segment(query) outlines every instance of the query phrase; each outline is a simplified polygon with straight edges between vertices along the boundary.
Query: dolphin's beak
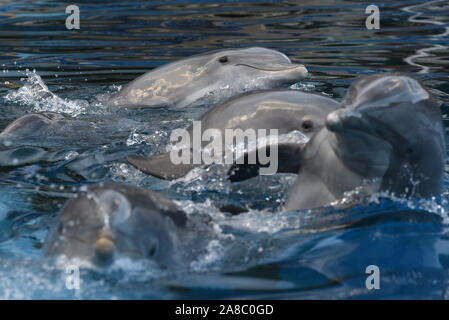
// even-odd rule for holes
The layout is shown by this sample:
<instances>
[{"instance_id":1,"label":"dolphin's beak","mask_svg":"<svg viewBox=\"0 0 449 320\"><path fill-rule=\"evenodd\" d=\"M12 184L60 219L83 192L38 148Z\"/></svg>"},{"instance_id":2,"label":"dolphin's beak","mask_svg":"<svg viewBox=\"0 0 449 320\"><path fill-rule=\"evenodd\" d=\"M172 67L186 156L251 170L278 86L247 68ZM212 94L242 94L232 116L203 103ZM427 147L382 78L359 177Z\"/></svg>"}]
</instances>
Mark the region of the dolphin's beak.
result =
<instances>
[{"instance_id":1,"label":"dolphin's beak","mask_svg":"<svg viewBox=\"0 0 449 320\"><path fill-rule=\"evenodd\" d=\"M304 65L300 64L293 64L294 67L285 69L285 71L291 72L297 74L297 78L303 78L307 77L308 73L308 71Z\"/></svg>"},{"instance_id":2,"label":"dolphin's beak","mask_svg":"<svg viewBox=\"0 0 449 320\"><path fill-rule=\"evenodd\" d=\"M331 131L335 132L339 132L350 129L355 130L360 130L369 131L370 125L368 120L363 115L360 111L352 108L343 108L335 111L329 114L326 119L326 127Z\"/></svg>"},{"instance_id":3,"label":"dolphin's beak","mask_svg":"<svg viewBox=\"0 0 449 320\"><path fill-rule=\"evenodd\" d=\"M95 259L97 263L102 265L109 264L111 263L114 255L115 250L115 246L114 242L112 238L109 234L101 234L95 243Z\"/></svg>"}]
</instances>

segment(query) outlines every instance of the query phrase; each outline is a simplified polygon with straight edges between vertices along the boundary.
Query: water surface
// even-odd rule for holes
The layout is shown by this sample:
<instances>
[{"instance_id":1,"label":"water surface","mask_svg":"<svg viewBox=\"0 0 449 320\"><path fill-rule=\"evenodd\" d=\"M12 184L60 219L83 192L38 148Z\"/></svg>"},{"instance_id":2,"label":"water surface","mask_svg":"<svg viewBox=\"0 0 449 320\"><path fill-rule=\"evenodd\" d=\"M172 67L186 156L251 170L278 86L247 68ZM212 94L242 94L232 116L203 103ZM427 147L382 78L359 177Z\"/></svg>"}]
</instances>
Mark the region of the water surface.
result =
<instances>
[{"instance_id":1,"label":"water surface","mask_svg":"<svg viewBox=\"0 0 449 320\"><path fill-rule=\"evenodd\" d=\"M124 159L127 154L159 153L164 149L171 130L188 125L210 106L199 106L181 110L113 110L105 102L119 87L150 69L187 56L217 49L236 47L262 46L279 50L308 68L311 76L292 87L341 99L352 81L363 75L391 71L410 73L422 81L442 105L443 117L447 116L449 97L449 7L447 1L376 1L381 13L380 30L366 30L365 25L367 3L356 1L178 1L109 1L105 4L94 4L90 1L77 1L81 11L81 30L65 29L65 3L58 1L0 1L0 128L28 112L55 111L108 127L84 138L44 137L1 148L1 152L30 146L42 148L53 156L44 160L26 164L3 163L0 168L0 298L126 299L217 298L269 298L384 299L399 298L438 299L449 298L448 177L446 173L444 194L437 199L406 200L380 194L356 206L348 198L348 206L303 212L280 212L289 188L294 180L294 174L262 177L231 185L216 168L200 171L173 183L146 176L128 165ZM162 270L150 263L120 259L107 270L81 269L81 290L70 291L65 288L65 271L56 261L44 259L42 246L53 217L63 203L85 185L107 180L122 181L160 192L176 200L195 219L212 217L209 226L213 231L186 250L190 259L183 270ZM381 290L370 291L365 288L365 267L373 264L379 266L381 273ZM233 217L226 216L217 209L216 203L230 203L250 208L248 213Z\"/></svg>"}]
</instances>

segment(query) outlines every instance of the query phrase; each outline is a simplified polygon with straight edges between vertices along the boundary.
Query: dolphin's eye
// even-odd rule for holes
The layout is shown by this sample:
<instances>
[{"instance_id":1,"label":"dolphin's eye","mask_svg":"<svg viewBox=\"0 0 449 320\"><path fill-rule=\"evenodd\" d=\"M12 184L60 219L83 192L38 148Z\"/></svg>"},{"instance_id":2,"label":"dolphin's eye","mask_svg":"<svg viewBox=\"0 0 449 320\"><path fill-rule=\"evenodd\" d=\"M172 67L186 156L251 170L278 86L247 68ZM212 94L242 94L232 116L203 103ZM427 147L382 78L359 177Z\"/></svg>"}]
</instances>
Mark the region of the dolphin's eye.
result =
<instances>
[{"instance_id":1,"label":"dolphin's eye","mask_svg":"<svg viewBox=\"0 0 449 320\"><path fill-rule=\"evenodd\" d=\"M219 62L222 63L227 63L228 61L228 57L227 56L223 56L219 58Z\"/></svg>"},{"instance_id":2,"label":"dolphin's eye","mask_svg":"<svg viewBox=\"0 0 449 320\"><path fill-rule=\"evenodd\" d=\"M310 120L305 120L302 124L302 129L306 131L309 131L313 129L313 122Z\"/></svg>"},{"instance_id":3,"label":"dolphin's eye","mask_svg":"<svg viewBox=\"0 0 449 320\"><path fill-rule=\"evenodd\" d=\"M412 154L413 152L413 148L409 147L404 151L408 154Z\"/></svg>"}]
</instances>

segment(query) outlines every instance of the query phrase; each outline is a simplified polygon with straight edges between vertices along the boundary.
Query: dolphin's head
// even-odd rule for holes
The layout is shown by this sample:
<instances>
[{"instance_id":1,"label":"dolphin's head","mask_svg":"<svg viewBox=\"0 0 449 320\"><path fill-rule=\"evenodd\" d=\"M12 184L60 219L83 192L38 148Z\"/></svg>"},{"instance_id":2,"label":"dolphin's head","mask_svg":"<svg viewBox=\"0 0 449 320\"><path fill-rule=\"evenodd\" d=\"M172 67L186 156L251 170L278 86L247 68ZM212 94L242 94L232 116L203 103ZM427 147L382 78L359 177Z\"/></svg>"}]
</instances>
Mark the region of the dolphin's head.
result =
<instances>
[{"instance_id":1,"label":"dolphin's head","mask_svg":"<svg viewBox=\"0 0 449 320\"><path fill-rule=\"evenodd\" d=\"M33 113L25 115L17 119L8 125L0 134L0 138L5 137L24 137L39 134L40 130L45 127L54 122L65 119L65 116L57 113L51 112L43 112L41 113Z\"/></svg>"},{"instance_id":2,"label":"dolphin's head","mask_svg":"<svg viewBox=\"0 0 449 320\"><path fill-rule=\"evenodd\" d=\"M335 133L337 144L336 151L345 161L348 166L362 174L370 176L384 176L384 185L386 180L393 189L400 189L404 185L414 183L418 185L413 192L409 189L403 192L418 194L422 196L440 189L444 163L445 149L444 133L439 106L431 97L428 91L416 80L405 75L393 74L369 76L356 82L351 86L347 95L342 104L343 108L329 114L326 121L326 125L329 130Z\"/></svg>"},{"instance_id":3,"label":"dolphin's head","mask_svg":"<svg viewBox=\"0 0 449 320\"><path fill-rule=\"evenodd\" d=\"M154 202L159 195L138 193L128 193L127 189L107 188L100 187L87 191L68 201L59 214L57 222L47 240L46 255L50 256L59 255L64 255L69 258L78 258L89 261L98 266L106 266L112 263L117 256L126 256L153 260L164 267L177 263L177 231L180 221L172 218L171 214L180 214L180 212L172 202L164 198Z\"/></svg>"},{"instance_id":4,"label":"dolphin's head","mask_svg":"<svg viewBox=\"0 0 449 320\"><path fill-rule=\"evenodd\" d=\"M306 77L308 72L304 65L300 64L292 63L288 57L282 53L274 50L258 47L250 47L252 48L224 50L208 55L208 60L205 65L209 73L215 73L220 76L216 79L222 79L228 83L235 83L244 88L252 90L255 89L262 89L274 87L282 85L291 85Z\"/></svg>"},{"instance_id":5,"label":"dolphin's head","mask_svg":"<svg viewBox=\"0 0 449 320\"><path fill-rule=\"evenodd\" d=\"M287 56L278 51L259 47L240 49L231 49L208 52L169 63L153 70L135 79L118 92L113 95L110 100L111 105L134 108L172 106L180 108L199 103L212 104L223 101L239 93L257 90L277 88L294 84L306 76L307 72L306 68L301 64L292 63Z\"/></svg>"}]
</instances>

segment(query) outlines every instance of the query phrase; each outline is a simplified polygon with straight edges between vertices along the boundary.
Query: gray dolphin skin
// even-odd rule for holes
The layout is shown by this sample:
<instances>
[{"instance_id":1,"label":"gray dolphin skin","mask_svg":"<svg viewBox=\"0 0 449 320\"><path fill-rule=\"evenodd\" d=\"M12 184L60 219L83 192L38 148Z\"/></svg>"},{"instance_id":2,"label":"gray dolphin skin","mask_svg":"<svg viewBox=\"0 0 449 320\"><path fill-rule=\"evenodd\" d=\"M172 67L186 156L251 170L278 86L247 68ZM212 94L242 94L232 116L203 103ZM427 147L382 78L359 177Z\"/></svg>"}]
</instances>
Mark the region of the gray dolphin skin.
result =
<instances>
[{"instance_id":1,"label":"gray dolphin skin","mask_svg":"<svg viewBox=\"0 0 449 320\"><path fill-rule=\"evenodd\" d=\"M429 92L416 80L407 76L398 74L380 74L366 77L352 84L342 104L343 108L328 114L325 126L313 137L301 152L301 165L296 182L291 191L286 206L287 210L309 209L326 205L343 197L345 192L353 190L358 187L367 195L381 191L388 192L400 197L426 197L441 194L444 166L446 153L445 146L445 137L439 105L433 100Z\"/></svg>"},{"instance_id":2,"label":"gray dolphin skin","mask_svg":"<svg viewBox=\"0 0 449 320\"><path fill-rule=\"evenodd\" d=\"M239 93L262 89L271 89L294 84L307 75L307 69L301 64L293 64L286 55L275 50L259 47L243 48L209 52L176 61L160 67L146 73L132 81L116 94L112 96L109 102L111 106L131 108L168 107L180 108L190 106L196 103L218 103Z\"/></svg>"},{"instance_id":3,"label":"gray dolphin skin","mask_svg":"<svg viewBox=\"0 0 449 320\"><path fill-rule=\"evenodd\" d=\"M83 147L108 143L111 136L113 135L126 137L130 131L140 124L136 121L119 119L108 119L102 118L97 121L87 121L70 117L65 115L54 112L29 113L15 120L7 126L0 134L0 166L18 166L39 161L58 161L64 159L65 152L59 152L51 149L57 147L70 145L71 148L78 147Z\"/></svg>"},{"instance_id":4,"label":"gray dolphin skin","mask_svg":"<svg viewBox=\"0 0 449 320\"><path fill-rule=\"evenodd\" d=\"M0 134L0 141L9 141L15 143L33 144L38 141L39 146L48 146L65 144L70 143L79 146L91 145L93 143L105 143L109 141L107 137L118 132L124 132L126 135L139 124L137 121L127 120L127 121L101 117L100 121L88 121L75 118L54 112L42 112L38 113L29 113L15 120L6 127Z\"/></svg>"},{"instance_id":5,"label":"gray dolphin skin","mask_svg":"<svg viewBox=\"0 0 449 320\"><path fill-rule=\"evenodd\" d=\"M309 138L324 126L327 114L339 108L339 102L321 95L302 92L301 91L284 89L285 90L271 90L246 93L230 99L221 104L215 106L202 115L199 120L201 124L201 134L208 129L219 129L223 138L225 129L240 129L244 131L248 129L278 129L279 136L294 131L299 131ZM201 165L189 164L173 164L170 158L170 152L147 157L135 156L127 156L128 162L145 173L164 179L177 179L184 176L191 170ZM290 142L286 143L278 142L278 172L288 172L297 173L299 169L299 151L304 147L305 141L299 141L298 143ZM234 158L234 164L229 173L231 181L241 181L257 175L259 165L237 165ZM187 130L192 138L194 127L190 126ZM228 145L223 140L222 145L223 154ZM205 147L209 142L203 142L201 148Z\"/></svg>"},{"instance_id":6,"label":"gray dolphin skin","mask_svg":"<svg viewBox=\"0 0 449 320\"><path fill-rule=\"evenodd\" d=\"M85 136L92 132L86 122L80 121L71 121L63 115L53 112L45 112L41 113L33 113L25 115L15 120L6 127L0 134L0 166L14 166L26 164L48 159L48 152L41 147L44 145L48 146L58 138L68 138L73 135L78 133L77 140L78 142L81 136Z\"/></svg>"},{"instance_id":7,"label":"gray dolphin skin","mask_svg":"<svg viewBox=\"0 0 449 320\"><path fill-rule=\"evenodd\" d=\"M112 263L115 257L121 255L136 258L150 259L165 267L179 263L177 254L178 232L185 227L187 220L185 213L175 204L167 198L151 191L128 185L110 182L106 182L89 188L86 192L82 192L67 202L57 216L57 220L46 239L45 250L45 256L51 256L64 255L70 259L77 258L86 260L97 266L106 266Z\"/></svg>"},{"instance_id":8,"label":"gray dolphin skin","mask_svg":"<svg viewBox=\"0 0 449 320\"><path fill-rule=\"evenodd\" d=\"M41 113L33 113L25 115L15 120L11 123L0 133L0 137L4 139L9 137L13 138L18 137L28 137L33 135L40 134L41 128L47 126L53 122L66 119L63 115L53 112L45 112Z\"/></svg>"}]
</instances>

